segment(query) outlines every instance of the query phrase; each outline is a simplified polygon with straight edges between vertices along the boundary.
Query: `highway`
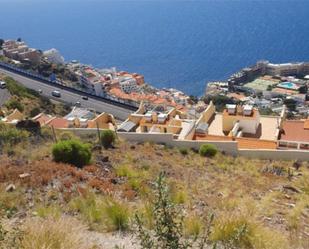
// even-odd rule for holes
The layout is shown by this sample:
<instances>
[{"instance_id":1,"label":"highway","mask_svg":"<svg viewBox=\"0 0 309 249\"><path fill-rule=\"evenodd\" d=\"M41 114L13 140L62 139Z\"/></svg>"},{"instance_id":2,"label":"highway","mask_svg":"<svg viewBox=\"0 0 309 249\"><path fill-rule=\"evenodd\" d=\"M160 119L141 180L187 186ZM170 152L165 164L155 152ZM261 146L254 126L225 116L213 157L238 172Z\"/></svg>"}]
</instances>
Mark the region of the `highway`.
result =
<instances>
[{"instance_id":1,"label":"highway","mask_svg":"<svg viewBox=\"0 0 309 249\"><path fill-rule=\"evenodd\" d=\"M52 99L68 103L73 105L77 102L81 102L81 107L92 109L100 113L104 112L112 114L117 119L121 121L125 120L132 111L127 109L123 107L117 106L89 97L88 96L88 100L83 100L81 95L64 89L60 89L56 84L54 86L20 75L4 69L0 68L0 73L3 73L13 78L20 83L26 87L38 91L40 88L42 91L42 95ZM61 98L57 98L52 96L51 94L53 90L58 90L61 94Z\"/></svg>"}]
</instances>

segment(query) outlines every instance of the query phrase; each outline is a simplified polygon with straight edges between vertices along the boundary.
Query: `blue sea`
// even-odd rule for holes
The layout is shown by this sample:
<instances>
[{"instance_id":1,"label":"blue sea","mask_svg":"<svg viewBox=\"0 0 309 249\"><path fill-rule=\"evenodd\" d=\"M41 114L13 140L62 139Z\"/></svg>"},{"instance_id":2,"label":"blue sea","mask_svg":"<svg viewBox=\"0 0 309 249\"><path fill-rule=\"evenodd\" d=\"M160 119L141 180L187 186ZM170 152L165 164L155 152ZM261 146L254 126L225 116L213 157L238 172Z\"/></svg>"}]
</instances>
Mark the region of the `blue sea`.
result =
<instances>
[{"instance_id":1,"label":"blue sea","mask_svg":"<svg viewBox=\"0 0 309 249\"><path fill-rule=\"evenodd\" d=\"M99 68L116 66L120 70L140 73L144 75L147 82L157 87L173 87L182 90L188 94L202 95L207 81L226 79L232 73L261 59L266 59L276 63L294 61L309 61L309 0L303 0L252 1L248 0L186 1L167 0L137 1L63 0L0 0L0 38L16 38L20 37L33 47L43 49L56 48L62 53L66 60L76 59Z\"/></svg>"}]
</instances>

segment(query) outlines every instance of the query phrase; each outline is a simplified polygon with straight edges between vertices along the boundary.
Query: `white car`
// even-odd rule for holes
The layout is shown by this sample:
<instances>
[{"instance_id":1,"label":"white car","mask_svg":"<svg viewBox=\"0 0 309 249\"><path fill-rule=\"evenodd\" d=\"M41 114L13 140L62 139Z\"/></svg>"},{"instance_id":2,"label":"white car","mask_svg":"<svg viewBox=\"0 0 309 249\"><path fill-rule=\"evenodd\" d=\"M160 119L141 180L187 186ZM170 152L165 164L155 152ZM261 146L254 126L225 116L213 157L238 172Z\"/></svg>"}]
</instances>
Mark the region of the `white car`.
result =
<instances>
[{"instance_id":1,"label":"white car","mask_svg":"<svg viewBox=\"0 0 309 249\"><path fill-rule=\"evenodd\" d=\"M60 98L61 97L61 93L59 91L55 90L53 91L52 92L52 96Z\"/></svg>"},{"instance_id":2,"label":"white car","mask_svg":"<svg viewBox=\"0 0 309 249\"><path fill-rule=\"evenodd\" d=\"M4 81L0 81L0 88L2 89L6 88L6 83Z\"/></svg>"}]
</instances>

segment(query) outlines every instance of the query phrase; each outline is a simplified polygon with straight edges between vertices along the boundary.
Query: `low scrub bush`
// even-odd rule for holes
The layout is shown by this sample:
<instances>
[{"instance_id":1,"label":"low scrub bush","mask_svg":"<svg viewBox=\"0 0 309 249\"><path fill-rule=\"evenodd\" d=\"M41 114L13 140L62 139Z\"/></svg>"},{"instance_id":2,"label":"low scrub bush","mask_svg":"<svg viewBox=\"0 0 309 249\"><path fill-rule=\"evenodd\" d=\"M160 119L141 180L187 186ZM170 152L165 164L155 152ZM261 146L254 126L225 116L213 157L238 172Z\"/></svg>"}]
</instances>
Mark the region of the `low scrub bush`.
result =
<instances>
[{"instance_id":1,"label":"low scrub bush","mask_svg":"<svg viewBox=\"0 0 309 249\"><path fill-rule=\"evenodd\" d=\"M16 129L15 127L11 127L4 124L0 124L0 145L4 145L6 144L10 145L14 145L19 143L25 140L29 137L29 133L25 131Z\"/></svg>"},{"instance_id":2,"label":"low scrub bush","mask_svg":"<svg viewBox=\"0 0 309 249\"><path fill-rule=\"evenodd\" d=\"M188 198L188 194L187 192L183 190L180 190L176 192L177 193L172 194L172 201L176 204L185 204L187 202Z\"/></svg>"},{"instance_id":3,"label":"low scrub bush","mask_svg":"<svg viewBox=\"0 0 309 249\"><path fill-rule=\"evenodd\" d=\"M77 140L67 140L65 141L61 141L54 145L52 149L52 153L53 155L54 161L59 162L68 163L80 168L90 163L91 158L92 154L91 153L90 146L81 142Z\"/></svg>"},{"instance_id":4,"label":"low scrub bush","mask_svg":"<svg viewBox=\"0 0 309 249\"><path fill-rule=\"evenodd\" d=\"M196 237L200 235L203 231L203 222L198 216L194 215L190 217L185 218L184 225L185 235L190 236L192 236Z\"/></svg>"},{"instance_id":5,"label":"low scrub bush","mask_svg":"<svg viewBox=\"0 0 309 249\"><path fill-rule=\"evenodd\" d=\"M82 218L86 221L91 228L97 230L103 230L103 227L109 231L122 230L122 231L127 229L129 225L130 214L129 209L124 203L121 203L110 197L103 198L91 192L87 192L85 196L75 198L71 201L69 205L71 210L80 212Z\"/></svg>"},{"instance_id":6,"label":"low scrub bush","mask_svg":"<svg viewBox=\"0 0 309 249\"><path fill-rule=\"evenodd\" d=\"M247 219L240 217L231 217L223 218L216 221L214 225L212 236L212 240L219 243L223 245L224 248L253 248L251 239L253 235L254 230L254 226Z\"/></svg>"},{"instance_id":7,"label":"low scrub bush","mask_svg":"<svg viewBox=\"0 0 309 249\"><path fill-rule=\"evenodd\" d=\"M199 154L204 157L212 157L216 155L218 151L216 147L216 146L209 144L204 144L202 145L201 145L199 150Z\"/></svg>"},{"instance_id":8,"label":"low scrub bush","mask_svg":"<svg viewBox=\"0 0 309 249\"><path fill-rule=\"evenodd\" d=\"M128 229L130 216L129 208L124 204L117 201L113 199L110 199L106 201L104 210L105 212L106 217L109 229L110 230L118 230L123 231Z\"/></svg>"},{"instance_id":9,"label":"low scrub bush","mask_svg":"<svg viewBox=\"0 0 309 249\"><path fill-rule=\"evenodd\" d=\"M78 248L83 249L88 249L93 248L94 245L89 245L87 242L87 231L85 226L81 225L78 221L71 218L63 217L59 219L50 218L44 219L31 219L27 220L24 226L23 230L23 234L21 240L21 246L17 248L30 249L74 249Z\"/></svg>"},{"instance_id":10,"label":"low scrub bush","mask_svg":"<svg viewBox=\"0 0 309 249\"><path fill-rule=\"evenodd\" d=\"M21 102L15 99L11 99L9 100L5 103L5 106L10 110L18 109L21 113L22 112L24 111L24 107L21 103Z\"/></svg>"},{"instance_id":11,"label":"low scrub bush","mask_svg":"<svg viewBox=\"0 0 309 249\"><path fill-rule=\"evenodd\" d=\"M186 148L179 148L179 152L183 155L186 156L184 155L188 155L188 149Z\"/></svg>"},{"instance_id":12,"label":"low scrub bush","mask_svg":"<svg viewBox=\"0 0 309 249\"><path fill-rule=\"evenodd\" d=\"M251 220L247 217L228 215L230 216L223 216L216 220L214 224L211 236L211 240L215 242L218 246L222 246L223 248L236 249L245 249L249 248L264 249L284 249L288 248L288 244L286 238L282 235L275 232L265 227L258 223Z\"/></svg>"},{"instance_id":13,"label":"low scrub bush","mask_svg":"<svg viewBox=\"0 0 309 249\"><path fill-rule=\"evenodd\" d=\"M50 217L55 218L60 218L61 214L61 209L59 205L54 204L52 205L45 205L39 206L36 210L37 216L42 218L46 218Z\"/></svg>"},{"instance_id":14,"label":"low scrub bush","mask_svg":"<svg viewBox=\"0 0 309 249\"><path fill-rule=\"evenodd\" d=\"M100 137L101 143L105 149L109 148L114 144L116 137L115 132L114 132L110 130L105 130L101 132Z\"/></svg>"},{"instance_id":15,"label":"low scrub bush","mask_svg":"<svg viewBox=\"0 0 309 249\"><path fill-rule=\"evenodd\" d=\"M166 182L165 175L161 173L156 182L154 196L155 198L152 205L151 215L152 219L150 229L146 227L143 217L137 214L135 216L136 227L134 232L135 237L141 248L146 249L158 248L175 249L204 248L208 242L208 238L210 233L210 229L203 229L203 236L198 236L195 234L200 233L199 228L193 228L190 232L192 236L187 237L186 232L183 213L179 206L175 205L170 198L169 189Z\"/></svg>"},{"instance_id":16,"label":"low scrub bush","mask_svg":"<svg viewBox=\"0 0 309 249\"><path fill-rule=\"evenodd\" d=\"M13 78L9 77L6 77L5 80L8 91L13 95L20 97L23 97L32 98L35 96L39 96L39 95L36 91L29 89L28 89L22 85L16 82Z\"/></svg>"},{"instance_id":17,"label":"low scrub bush","mask_svg":"<svg viewBox=\"0 0 309 249\"><path fill-rule=\"evenodd\" d=\"M32 108L34 109L31 109L30 113L30 117L34 117L41 113L41 112L40 108L36 107Z\"/></svg>"},{"instance_id":18,"label":"low scrub bush","mask_svg":"<svg viewBox=\"0 0 309 249\"><path fill-rule=\"evenodd\" d=\"M94 193L88 192L83 196L77 197L72 200L69 204L69 206L72 211L76 211L80 213L82 219L86 221L92 230L93 229L100 230L101 224L102 226L103 216L103 200L97 197Z\"/></svg>"}]
</instances>

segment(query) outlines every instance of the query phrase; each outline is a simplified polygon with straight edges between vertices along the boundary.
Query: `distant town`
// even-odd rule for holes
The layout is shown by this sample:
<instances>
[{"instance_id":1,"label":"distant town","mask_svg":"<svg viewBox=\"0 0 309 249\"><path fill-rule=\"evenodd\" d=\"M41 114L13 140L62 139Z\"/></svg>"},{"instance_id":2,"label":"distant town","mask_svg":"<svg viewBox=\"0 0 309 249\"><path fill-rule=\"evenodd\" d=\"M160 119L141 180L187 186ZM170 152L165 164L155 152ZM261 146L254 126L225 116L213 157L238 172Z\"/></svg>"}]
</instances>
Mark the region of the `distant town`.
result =
<instances>
[{"instance_id":1,"label":"distant town","mask_svg":"<svg viewBox=\"0 0 309 249\"><path fill-rule=\"evenodd\" d=\"M115 100L133 102L139 103L141 101L148 104L152 107L159 104L163 105L172 106L184 110L199 109L202 107L196 105L189 96L176 89L158 89L146 83L143 75L136 73L131 73L123 71L117 71L115 67L104 69L99 69L92 66L83 64L75 60L69 62L65 62L64 58L57 49L52 49L45 51L28 47L26 43L20 39L17 40L3 40L2 45L2 54L1 61L9 63L21 68L38 73L55 81L61 81L62 84L88 92L97 96L106 96Z\"/></svg>"},{"instance_id":2,"label":"distant town","mask_svg":"<svg viewBox=\"0 0 309 249\"><path fill-rule=\"evenodd\" d=\"M2 123L15 124L24 119L29 118L40 125L60 129L93 132L97 129L111 129L125 139L137 141L152 141L168 145L182 147L198 147L205 142L215 144L220 150L230 154L275 159L309 159L309 99L308 95L309 73L309 63L297 63L273 64L267 61L260 61L252 67L243 69L233 75L226 81L208 82L204 96L200 98L189 96L182 92L175 89L158 89L145 83L144 76L138 73L119 71L115 68L105 69L97 69L91 66L82 64L77 61L66 62L59 52L55 49L48 50L43 52L29 47L20 40L6 40L1 43L1 62L15 67L34 72L48 78L52 82L85 92L100 97L108 97L120 102L131 101L136 104L137 110L128 112L125 119L116 120L114 110L97 113L84 107L80 102L76 102L71 112L61 117L41 112L31 117L27 117L18 109L2 111ZM52 92L53 97L61 98L61 90ZM5 88L5 82L2 78L3 85ZM39 94L43 93L38 89Z\"/></svg>"}]
</instances>

